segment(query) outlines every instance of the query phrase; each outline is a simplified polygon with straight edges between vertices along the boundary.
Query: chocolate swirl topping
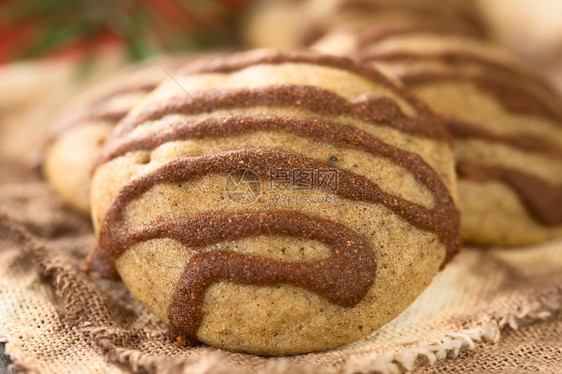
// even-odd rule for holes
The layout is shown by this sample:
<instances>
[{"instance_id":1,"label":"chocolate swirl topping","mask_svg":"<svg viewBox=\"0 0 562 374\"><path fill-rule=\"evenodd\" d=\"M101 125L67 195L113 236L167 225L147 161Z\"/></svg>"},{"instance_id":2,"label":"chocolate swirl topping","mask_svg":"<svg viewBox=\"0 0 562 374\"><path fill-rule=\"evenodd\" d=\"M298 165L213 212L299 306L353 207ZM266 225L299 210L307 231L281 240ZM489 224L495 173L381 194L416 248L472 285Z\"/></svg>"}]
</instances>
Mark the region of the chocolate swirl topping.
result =
<instances>
[{"instance_id":1,"label":"chocolate swirl topping","mask_svg":"<svg viewBox=\"0 0 562 374\"><path fill-rule=\"evenodd\" d=\"M132 94L147 94L157 87L163 79L167 78L166 72L161 70L163 66L166 71L174 72L188 62L193 61L194 57L163 57L158 66L151 63L138 65L113 77L111 83L119 83L106 86L108 82L102 83L104 85L103 89L96 85L98 91L96 95L81 103L75 108L73 113L63 118L54 126L53 131L48 139L48 143L52 142L63 133L70 128L88 122L108 122L115 124L127 115L131 108L120 109L108 108L108 103L116 97ZM131 103L132 106L137 103Z\"/></svg>"},{"instance_id":2,"label":"chocolate swirl topping","mask_svg":"<svg viewBox=\"0 0 562 374\"><path fill-rule=\"evenodd\" d=\"M406 60L410 62L441 62L448 66L461 67L468 64L476 65L488 74L497 77L499 76L511 81L515 80L531 86L537 87L549 96L556 97L557 93L552 87L543 80L530 73L524 68L515 63L509 64L466 51L455 51L444 50L432 52L390 51L367 51L357 51L357 58L362 61L389 61L400 62Z\"/></svg>"},{"instance_id":3,"label":"chocolate swirl topping","mask_svg":"<svg viewBox=\"0 0 562 374\"><path fill-rule=\"evenodd\" d=\"M541 179L527 173L507 167L486 165L479 163L466 160L459 160L456 167L459 177L481 182L487 182L494 181L504 183L512 187L528 210L532 214L542 223L548 226L554 226L562 224L562 186L556 186Z\"/></svg>"},{"instance_id":4,"label":"chocolate swirl topping","mask_svg":"<svg viewBox=\"0 0 562 374\"><path fill-rule=\"evenodd\" d=\"M412 24L402 25L386 25L385 23L383 28L379 23L375 26L364 26L359 29L356 29L358 38L356 48L359 52L369 45L394 36L418 34L419 33L426 33L442 35L445 34L455 34L469 36L476 38L481 38L483 34L474 30L451 25L440 24L430 21L418 20ZM307 47L313 46L314 44L333 31L330 27L322 24L315 24L308 27L304 32L300 45ZM348 30L353 31L354 27Z\"/></svg>"},{"instance_id":5,"label":"chocolate swirl topping","mask_svg":"<svg viewBox=\"0 0 562 374\"><path fill-rule=\"evenodd\" d=\"M409 73L401 74L400 78L409 86L413 86L422 84L433 83L440 81L467 81L476 85L479 89L492 95L508 110L512 112L526 114L532 114L553 120L554 125L562 126L562 108L551 105L535 95L529 92L519 85L507 81L498 77L494 77L489 74L472 74L450 73L424 72L411 72Z\"/></svg>"},{"instance_id":6,"label":"chocolate swirl topping","mask_svg":"<svg viewBox=\"0 0 562 374\"><path fill-rule=\"evenodd\" d=\"M121 87L105 94L88 103L76 113L69 117L64 118L61 122L56 125L54 132L50 134L49 142L53 141L68 129L86 122L95 121L116 123L127 115L128 110L110 110L106 108L107 102L116 96L134 93L146 94L154 89L158 85L157 81L152 83L141 83L136 85L125 87Z\"/></svg>"},{"instance_id":7,"label":"chocolate swirl topping","mask_svg":"<svg viewBox=\"0 0 562 374\"><path fill-rule=\"evenodd\" d=\"M357 43L356 52L361 60L368 58L369 54L363 52L368 46L396 36L427 34L442 35L448 35L452 33L456 34L474 36L474 34L467 32L459 32L459 30L453 30L446 25L434 24L399 25L399 26L383 24L363 27L356 31L357 39Z\"/></svg>"},{"instance_id":8,"label":"chocolate swirl topping","mask_svg":"<svg viewBox=\"0 0 562 374\"><path fill-rule=\"evenodd\" d=\"M301 63L334 68L350 72L376 83L385 88L390 90L417 110L417 116L431 116L435 118L433 113L427 106L408 91L397 86L390 81L384 75L364 64L350 59L304 51L285 51L281 52L273 51L269 51L266 53L258 54L234 55L227 58L223 57L204 60L193 63L186 66L178 71L177 75L180 76L209 73L230 73L241 70L254 65L263 64L277 65L287 63Z\"/></svg>"},{"instance_id":9,"label":"chocolate swirl topping","mask_svg":"<svg viewBox=\"0 0 562 374\"><path fill-rule=\"evenodd\" d=\"M341 3L338 10L339 12L353 11L367 13L379 14L388 11L402 14L402 16L415 15L418 19L409 21L415 24L420 23L430 25L438 25L443 28L447 25L442 20L445 18L452 18L456 21L448 27L449 32L462 33L470 34L474 37L481 38L487 37L487 29L484 22L477 9L476 6L460 7L456 4L433 4L429 7L425 6L424 2L413 2L407 3L393 2L377 3L372 1L358 0L346 0ZM449 9L448 14L443 14L442 9Z\"/></svg>"},{"instance_id":10,"label":"chocolate swirl topping","mask_svg":"<svg viewBox=\"0 0 562 374\"><path fill-rule=\"evenodd\" d=\"M394 148L365 132L350 126L322 120L294 117L238 115L224 118L219 121L214 118L192 119L171 124L169 128L163 131L151 132L150 136L141 138L125 139L121 142L107 148L100 162L106 162L129 152L142 150L148 151L168 142L191 139L199 139L210 136L225 137L260 131L273 131L290 133L339 146L358 149L376 156L386 157L401 166L409 168L414 167L426 170L431 169L419 156ZM400 159L402 153L407 156Z\"/></svg>"},{"instance_id":11,"label":"chocolate swirl topping","mask_svg":"<svg viewBox=\"0 0 562 374\"><path fill-rule=\"evenodd\" d=\"M562 160L562 147L542 137L536 136L532 134L511 134L507 135L499 134L473 124L450 117L445 117L445 123L455 138L477 138L496 143L504 144L514 148L546 156L554 160Z\"/></svg>"},{"instance_id":12,"label":"chocolate swirl topping","mask_svg":"<svg viewBox=\"0 0 562 374\"><path fill-rule=\"evenodd\" d=\"M304 157L271 149L249 149L196 157L183 157L170 161L157 169L130 182L121 190L105 217L99 236L100 253L107 253L112 258L117 258L128 248L136 243L155 238L171 238L189 246L201 247L221 240L237 238L242 227L232 232L223 220L234 219L231 215L222 216L218 213L168 221L130 229L123 220L126 206L156 184L187 182L209 174L227 174L243 166L255 172L260 178L267 179L272 167L327 168L328 164L310 160ZM189 342L196 341L195 334L199 325L184 326L184 322L195 323L200 320L202 296L209 285L222 279L240 283L257 284L261 281L295 284L321 295L340 305L347 306L355 305L362 297L358 291L344 298L326 283L326 276L312 277L307 269L292 273L287 270L302 267L311 269L318 265L289 265L277 266L275 262L255 257L218 252L199 256L189 263L182 277L170 309L171 331L178 336L186 336ZM446 262L460 249L458 235L458 214L445 186L431 168L421 166L412 172L435 194L435 208L429 209L385 192L364 177L343 170L339 171L338 185L334 193L345 199L381 204L420 229L434 231L447 246ZM338 281L344 290L357 290L353 284L370 285L374 279L374 259L371 268L359 267L346 270L339 265L334 269L351 273ZM272 228L267 222L263 225L263 215L248 215L242 226L248 226L247 235L268 234ZM285 230L303 230L307 222L304 216L293 212L269 212L274 215L280 214L279 223L289 218L296 226L289 225ZM403 164L422 164L418 155L398 152ZM326 244L347 243L361 243L348 229L345 236ZM339 246L328 262L331 267L342 262L338 254L343 250ZM325 238L312 233L304 234L325 241L333 235L329 231L324 231ZM367 256L361 252L353 252L354 263ZM259 269L268 270L264 275L255 275ZM319 220L324 225L330 225L327 221ZM249 272L254 275L243 274Z\"/></svg>"},{"instance_id":13,"label":"chocolate swirl topping","mask_svg":"<svg viewBox=\"0 0 562 374\"><path fill-rule=\"evenodd\" d=\"M492 168L472 162L469 168L465 162L457 166L459 177L478 181L493 180L503 183L511 187L517 194L528 210L538 222L550 226L562 224L562 219L558 208L562 199L562 189L540 178L508 168L496 167ZM487 75L442 74L414 73L403 77L406 84L413 85L442 80L466 80L474 83L481 89L493 95L509 110L516 113L535 114L552 120L552 124L562 127L562 116L559 110L555 110L540 99L534 96L517 86ZM446 118L445 123L455 137L477 137L493 142L500 143L526 151L534 152L551 158L554 162L558 162L562 157L562 147L558 144L545 138L526 134L500 135L496 134L491 131L451 118ZM476 172L477 168L481 168L480 172Z\"/></svg>"},{"instance_id":14,"label":"chocolate swirl topping","mask_svg":"<svg viewBox=\"0 0 562 374\"><path fill-rule=\"evenodd\" d=\"M376 265L373 251L361 236L341 225L315 217L313 218L298 213L282 211L252 213L220 213L201 215L153 228L152 232L144 237L165 235L174 238L191 247L197 247L204 243L236 239L256 235L286 235L321 241L329 246L331 255L328 259L303 263L285 263L268 259L225 251L216 251L198 254L192 257L178 284L169 309L170 332L172 338L180 345L197 343L196 335L201 319L201 304L207 288L219 280L230 281L241 284L264 285L289 284L309 290L340 306L351 307L359 303L369 290L374 280Z\"/></svg>"},{"instance_id":15,"label":"chocolate swirl topping","mask_svg":"<svg viewBox=\"0 0 562 374\"><path fill-rule=\"evenodd\" d=\"M151 104L137 116L121 124L120 133L125 134L147 121L154 121L170 114L192 115L219 109L246 108L260 105L297 107L315 113L334 116L342 115L379 125L388 126L404 132L425 137L450 141L449 137L442 127L437 127L432 124L429 117L409 117L404 114L392 99L371 97L350 102L338 95L318 87L302 85L275 85L249 89L215 90L193 93L191 97L177 96L164 101ZM500 135L480 127L452 118L445 118L444 122L455 137L474 137L506 144L521 149L546 155L557 159L562 158L562 148L546 139L529 134L513 135ZM99 161L104 162L124 153L116 152Z\"/></svg>"},{"instance_id":16,"label":"chocolate swirl topping","mask_svg":"<svg viewBox=\"0 0 562 374\"><path fill-rule=\"evenodd\" d=\"M388 98L369 95L363 95L352 103L339 95L325 89L307 85L279 84L254 88L219 90L211 90L195 92L188 97L184 95L176 96L150 105L135 117L129 118L122 122L117 130L117 142L121 141L120 137L124 136L138 126L148 121L154 121L170 114L195 115L222 109L245 108L260 106L283 107L290 107L307 110L314 114L337 116L345 116L378 125L388 126L407 133L451 142L450 138L444 127L434 125L439 119L434 116L422 115L415 117L406 116L395 102Z\"/></svg>"}]
</instances>

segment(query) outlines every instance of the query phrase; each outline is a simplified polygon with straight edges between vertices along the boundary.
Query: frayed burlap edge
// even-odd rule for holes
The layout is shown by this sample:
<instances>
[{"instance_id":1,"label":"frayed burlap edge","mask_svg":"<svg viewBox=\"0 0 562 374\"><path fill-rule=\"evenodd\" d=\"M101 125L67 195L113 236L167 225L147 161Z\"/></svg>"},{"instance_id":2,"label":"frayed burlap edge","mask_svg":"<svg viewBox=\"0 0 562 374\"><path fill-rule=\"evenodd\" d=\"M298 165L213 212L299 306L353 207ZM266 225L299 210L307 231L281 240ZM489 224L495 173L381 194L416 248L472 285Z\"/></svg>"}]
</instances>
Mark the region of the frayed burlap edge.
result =
<instances>
[{"instance_id":1,"label":"frayed burlap edge","mask_svg":"<svg viewBox=\"0 0 562 374\"><path fill-rule=\"evenodd\" d=\"M351 358L343 367L333 368L321 367L323 373L397 373L414 370L423 365L433 365L439 360L456 358L464 350L477 350L477 343L498 343L501 339L501 331L508 328L516 330L528 324L547 320L556 313L562 310L562 284L546 292L537 299L529 300L515 310L498 317L490 317L487 322L476 328L451 332L440 337L408 348L401 351L391 351L383 353L377 353L359 358ZM160 357L156 358L139 352L127 350L117 347L107 340L102 340L98 343L105 349L111 362L129 365L136 371L140 368L148 369L160 373L181 373L190 367L193 362L184 359L172 360L162 363ZM198 366L196 371L189 371L190 373L207 374L224 374L236 372L233 368L224 364L221 358L222 352L208 352L205 357L203 366ZM285 359L275 359L258 373L283 373L288 372L302 374L317 372L321 368L311 365L294 367Z\"/></svg>"},{"instance_id":2,"label":"frayed burlap edge","mask_svg":"<svg viewBox=\"0 0 562 374\"><path fill-rule=\"evenodd\" d=\"M516 330L525 325L535 322L547 320L556 313L562 310L562 284L547 291L538 298L526 302L515 310L498 317L489 317L488 321L475 328L462 330L446 334L436 339L419 344L400 351L393 351L354 360L346 366L348 372L367 372L398 373L404 370L410 371L420 366L422 362L432 365L441 360L458 357L461 351L477 349L477 342L499 343L501 336L501 331L508 328Z\"/></svg>"},{"instance_id":3,"label":"frayed burlap edge","mask_svg":"<svg viewBox=\"0 0 562 374\"><path fill-rule=\"evenodd\" d=\"M192 358L155 356L137 351L120 347L114 343L112 336L108 336L105 329L92 325L91 315L80 313L92 298L86 297L75 298L75 294L90 295L101 292L74 266L48 248L39 243L23 229L1 216L0 223L9 234L7 239L18 242L39 267L42 275L52 286L61 304L64 319L75 324L79 332L87 335L106 357L108 362L131 370L135 372L142 371L173 374L186 372L204 374L243 373L247 368L237 368L227 364L225 358L226 353L211 349ZM321 371L325 373L396 373L413 370L426 365L432 365L441 360L456 358L462 351L478 349L480 343L497 343L501 341L501 331L505 329L517 330L528 324L547 320L562 309L562 284L545 291L541 296L526 301L516 309L499 316L489 316L475 328L453 331L435 339L413 345L401 350L350 357L345 363L336 367L328 367L311 364L294 364L287 358L278 358L270 360L268 364L252 373L283 373L288 372L302 374ZM9 368L19 372L35 373L34 369L26 366L19 358L25 357L25 353L17 344L7 343L6 350L15 361ZM148 338L155 337L143 331L121 331L119 335L144 336ZM107 317L112 318L111 308L98 305L91 308L99 313L107 313ZM86 291L81 293L73 292L78 288Z\"/></svg>"}]
</instances>

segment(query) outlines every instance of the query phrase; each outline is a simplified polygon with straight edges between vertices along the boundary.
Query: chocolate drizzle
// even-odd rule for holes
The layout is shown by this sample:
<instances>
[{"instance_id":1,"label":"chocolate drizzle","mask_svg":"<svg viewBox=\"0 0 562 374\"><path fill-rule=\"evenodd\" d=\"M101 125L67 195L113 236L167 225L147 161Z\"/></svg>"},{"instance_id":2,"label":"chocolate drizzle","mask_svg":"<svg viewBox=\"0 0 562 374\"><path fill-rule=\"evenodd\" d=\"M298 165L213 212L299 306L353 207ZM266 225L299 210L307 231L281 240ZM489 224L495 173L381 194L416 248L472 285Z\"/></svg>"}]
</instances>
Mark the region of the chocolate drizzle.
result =
<instances>
[{"instance_id":1,"label":"chocolate drizzle","mask_svg":"<svg viewBox=\"0 0 562 374\"><path fill-rule=\"evenodd\" d=\"M555 186L539 178L524 172L507 167L486 165L465 160L459 160L457 163L457 171L460 178L472 180L479 182L485 182L494 181L507 184L513 188L527 208L530 213L540 222L548 226L556 226L562 224L562 186Z\"/></svg>"},{"instance_id":2,"label":"chocolate drizzle","mask_svg":"<svg viewBox=\"0 0 562 374\"><path fill-rule=\"evenodd\" d=\"M447 35L453 33L463 35L465 34L474 35L469 32L461 32L453 30L448 26L432 23L434 24L397 25L399 26L382 24L363 27L356 32L357 38L357 48L356 52L360 60L367 60L370 56L369 52L365 53L363 51L369 47L369 46L387 39L398 36L426 34L441 35Z\"/></svg>"},{"instance_id":3,"label":"chocolate drizzle","mask_svg":"<svg viewBox=\"0 0 562 374\"><path fill-rule=\"evenodd\" d=\"M538 87L550 96L555 97L557 94L555 90L543 80L535 76L516 63L509 64L500 62L490 58L485 57L481 55L465 51L454 51L444 50L432 52L390 51L379 52L381 51L357 51L358 57L361 61L389 61L400 62L406 60L410 62L440 62L453 67L461 67L467 64L472 64L477 65L488 74L496 76L502 76L509 80L515 80Z\"/></svg>"},{"instance_id":4,"label":"chocolate drizzle","mask_svg":"<svg viewBox=\"0 0 562 374\"><path fill-rule=\"evenodd\" d=\"M143 111L136 116L123 121L117 130L119 136L126 134L145 122L158 120L170 114L195 115L222 109L249 108L258 106L281 107L289 107L306 110L316 114L331 116L345 116L378 125L385 125L407 133L435 139L450 141L448 134L442 126L436 126L435 122L439 119L434 116L422 115L415 117L406 116L395 102L389 98L364 95L352 102L328 90L308 85L278 84L248 89L210 90L195 92L188 97L181 95L148 105Z\"/></svg>"},{"instance_id":5,"label":"chocolate drizzle","mask_svg":"<svg viewBox=\"0 0 562 374\"><path fill-rule=\"evenodd\" d=\"M147 94L157 87L167 76L166 71L174 72L179 68L192 61L194 57L164 57L156 66L154 63L138 65L133 69L114 76L110 86L109 87L108 82L103 83L103 89L97 86L97 95L93 96L91 94L88 99L77 106L70 115L63 117L54 127L46 143L51 143L55 140L68 129L89 122L109 122L114 125L123 118L124 118L131 108L120 110L116 110L111 108L107 108L108 103L116 97L131 94ZM137 104L135 101L132 106Z\"/></svg>"},{"instance_id":6,"label":"chocolate drizzle","mask_svg":"<svg viewBox=\"0 0 562 374\"><path fill-rule=\"evenodd\" d=\"M125 95L133 93L146 93L153 90L159 83L159 81L153 81L149 82L138 82L131 84L126 85L116 88L104 94L97 97L92 101L90 103L91 106L103 106L109 101L113 99L118 96Z\"/></svg>"},{"instance_id":7,"label":"chocolate drizzle","mask_svg":"<svg viewBox=\"0 0 562 374\"><path fill-rule=\"evenodd\" d=\"M531 114L544 117L552 120L557 126L561 126L562 116L561 108L549 105L542 100L521 87L520 85L511 83L504 79L487 74L438 73L436 72L412 72L401 74L400 78L409 86L416 86L430 83L433 84L440 81L467 81L476 85L479 89L492 95L508 110L515 113L527 114Z\"/></svg>"},{"instance_id":8,"label":"chocolate drizzle","mask_svg":"<svg viewBox=\"0 0 562 374\"><path fill-rule=\"evenodd\" d=\"M404 132L429 138L451 140L441 126L434 126L429 116L415 117L407 117L392 100L383 97L379 98L370 97L350 102L338 95L317 87L301 85L275 85L250 89L212 90L194 93L189 97L181 95L150 105L137 116L122 123L119 130L120 134L124 135L145 122L158 120L169 114L193 115L219 109L245 108L261 105L279 107L284 106L293 107L324 115L342 115L375 124L387 125ZM452 118L445 118L444 122L455 137L473 137L501 143L524 150L546 155L553 158L562 158L562 148L549 140L530 134L501 135L477 126ZM113 150L113 154L106 155L100 162L105 162L124 153ZM157 135L148 141L153 143L162 136ZM154 146L139 148L129 148L130 151L155 147ZM126 148L119 140L120 148Z\"/></svg>"},{"instance_id":9,"label":"chocolate drizzle","mask_svg":"<svg viewBox=\"0 0 562 374\"><path fill-rule=\"evenodd\" d=\"M531 134L498 134L492 131L486 129L458 119L449 117L446 117L444 122L451 132L456 138L477 138L496 143L499 143L522 150L531 152L546 156L555 160L562 160L562 147L547 139Z\"/></svg>"},{"instance_id":10,"label":"chocolate drizzle","mask_svg":"<svg viewBox=\"0 0 562 374\"><path fill-rule=\"evenodd\" d=\"M344 70L357 75L376 83L385 88L390 90L417 110L417 115L424 115L433 116L433 114L426 105L407 90L401 88L392 83L389 79L377 71L365 64L344 58L305 51L285 51L281 52L269 51L267 53L243 54L237 54L227 57L215 58L199 61L189 65L178 71L178 76L184 76L197 74L214 73L230 73L244 69L254 65L263 64L268 64L277 65L286 63L303 64L309 64L317 66L321 66Z\"/></svg>"},{"instance_id":11,"label":"chocolate drizzle","mask_svg":"<svg viewBox=\"0 0 562 374\"><path fill-rule=\"evenodd\" d=\"M191 258L178 284L169 309L170 332L172 338L181 344L197 344L196 334L202 317L201 305L208 287L220 280L260 286L268 285L289 284L306 289L319 295L340 306L351 307L360 302L370 289L375 277L376 265L373 251L361 236L341 225L323 219L285 211L270 211L254 213L218 213L201 215L154 227L143 237L171 237L191 247L199 247L208 243L224 240L233 240L256 235L285 235L321 241L329 246L331 255L328 259L302 263L286 263L269 259L226 251L216 251L197 254Z\"/></svg>"},{"instance_id":12,"label":"chocolate drizzle","mask_svg":"<svg viewBox=\"0 0 562 374\"><path fill-rule=\"evenodd\" d=\"M341 3L338 8L338 12L346 12L353 11L362 13L384 14L385 12L400 13L401 17L416 16L415 20L410 19L409 21L414 24L440 25L443 29L447 23L442 21L452 19L454 20L447 29L449 32L470 34L474 37L483 38L487 36L487 29L478 11L475 7L469 8L461 8L452 4L432 4L428 7L424 7L424 2L416 2L404 3L389 1L383 4L371 1L359 0L346 0ZM450 12L442 12L443 8Z\"/></svg>"},{"instance_id":13,"label":"chocolate drizzle","mask_svg":"<svg viewBox=\"0 0 562 374\"><path fill-rule=\"evenodd\" d=\"M133 151L148 151L168 142L181 140L200 139L207 137L227 137L260 131L272 131L283 132L305 137L339 146L358 149L376 156L381 156L389 159L398 164L411 170L411 167L431 169L418 155L416 160L405 163L403 160L415 160L413 154L396 149L365 132L355 127L322 120L294 117L238 115L219 119L214 118L188 119L173 123L165 130L152 132L147 136L140 138L124 139L120 142L108 147L100 160L103 163Z\"/></svg>"},{"instance_id":14,"label":"chocolate drizzle","mask_svg":"<svg viewBox=\"0 0 562 374\"><path fill-rule=\"evenodd\" d=\"M156 87L158 83L145 83L132 86L119 88L105 94L87 103L84 107L80 107L77 113L65 118L53 128L55 129L50 136L48 142L52 142L68 129L87 122L109 122L114 124L126 116L130 108L123 110L109 110L105 107L108 101L118 96L133 93L148 93Z\"/></svg>"}]
</instances>

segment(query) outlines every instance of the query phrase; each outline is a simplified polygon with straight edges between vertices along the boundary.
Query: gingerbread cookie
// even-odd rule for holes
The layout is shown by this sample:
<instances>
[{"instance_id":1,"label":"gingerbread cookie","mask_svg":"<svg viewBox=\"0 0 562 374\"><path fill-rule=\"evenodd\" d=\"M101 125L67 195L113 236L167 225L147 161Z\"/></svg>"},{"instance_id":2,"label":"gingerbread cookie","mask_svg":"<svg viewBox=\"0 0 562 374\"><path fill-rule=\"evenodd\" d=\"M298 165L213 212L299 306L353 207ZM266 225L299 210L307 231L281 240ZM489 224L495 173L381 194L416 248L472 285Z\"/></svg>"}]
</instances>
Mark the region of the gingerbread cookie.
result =
<instances>
[{"instance_id":1,"label":"gingerbread cookie","mask_svg":"<svg viewBox=\"0 0 562 374\"><path fill-rule=\"evenodd\" d=\"M348 54L353 50L359 60L370 63L404 82L415 95L445 117L446 125L455 137L460 206L462 219L462 236L467 241L478 244L512 246L531 244L562 236L562 102L555 92L523 67L502 49L494 44L461 36L454 36L433 32L387 32L393 25L377 25L358 31L337 31L338 37L330 37L318 42L316 49L327 53Z\"/></svg>"},{"instance_id":2,"label":"gingerbread cookie","mask_svg":"<svg viewBox=\"0 0 562 374\"><path fill-rule=\"evenodd\" d=\"M162 68L152 61L135 67L130 67L101 82L88 90L73 102L54 125L44 153L43 172L52 187L67 205L85 214L90 214L89 190L92 167L100 146L113 130L117 122L126 115L128 111L169 75L163 69L170 71L186 62L185 58L164 58L161 62Z\"/></svg>"},{"instance_id":3,"label":"gingerbread cookie","mask_svg":"<svg viewBox=\"0 0 562 374\"><path fill-rule=\"evenodd\" d=\"M134 296L169 326L172 337L178 345L201 342L224 349L267 355L294 354L328 349L365 337L402 312L414 300L459 249L458 213L454 205L455 180L452 144L438 117L374 70L346 59L305 52L276 52L258 51L210 60L184 67L173 80L164 82L123 120L106 144L92 181L92 211L99 244L86 261L87 269L110 277L118 274Z\"/></svg>"},{"instance_id":4,"label":"gingerbread cookie","mask_svg":"<svg viewBox=\"0 0 562 374\"><path fill-rule=\"evenodd\" d=\"M267 0L256 2L250 10L243 25L242 33L247 45L251 47L292 49L305 47L310 45L335 27L360 27L382 23L421 28L430 28L436 25L450 33L467 34L477 37L487 36L487 29L482 19L477 4L471 0L449 0L445 1L431 0L304 0L300 1L288 0Z\"/></svg>"}]
</instances>

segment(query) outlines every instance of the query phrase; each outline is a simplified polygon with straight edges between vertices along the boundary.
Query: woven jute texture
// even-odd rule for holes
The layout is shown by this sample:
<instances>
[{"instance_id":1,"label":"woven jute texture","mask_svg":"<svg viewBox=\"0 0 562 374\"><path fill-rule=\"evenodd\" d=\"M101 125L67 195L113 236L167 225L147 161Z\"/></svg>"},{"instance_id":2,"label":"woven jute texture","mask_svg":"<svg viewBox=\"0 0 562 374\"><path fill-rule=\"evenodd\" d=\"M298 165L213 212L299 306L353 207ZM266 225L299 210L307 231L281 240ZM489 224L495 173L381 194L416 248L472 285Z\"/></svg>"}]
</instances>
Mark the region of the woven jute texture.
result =
<instances>
[{"instance_id":1,"label":"woven jute texture","mask_svg":"<svg viewBox=\"0 0 562 374\"><path fill-rule=\"evenodd\" d=\"M166 327L130 296L121 283L106 281L80 273L80 263L95 241L89 221L64 208L46 185L37 177L22 171L24 167L6 167L2 169L0 221L0 335L8 341L7 348L18 370L34 372L116 372L141 371L161 373L193 372L197 373L274 372L394 372L407 369L448 370L507 369L519 370L540 369L544 372L562 371L562 318L558 312L562 306L562 243L550 243L533 249L505 250L465 249L436 279L408 310L367 339L327 352L280 358L267 358L227 352L207 347L177 348L167 338Z\"/></svg>"},{"instance_id":2,"label":"woven jute texture","mask_svg":"<svg viewBox=\"0 0 562 374\"><path fill-rule=\"evenodd\" d=\"M14 362L11 368L23 372L56 373L113 373L130 372L167 373L337 373L398 372L406 370L433 372L523 372L531 370L546 373L562 373L562 242L549 243L535 248L517 249L495 249L467 248L438 275L430 287L401 315L368 338L331 351L290 357L268 358L228 352L208 347L176 348L167 337L166 327L130 296L122 284L84 275L80 270L82 259L96 242L89 221L63 207L44 181L21 161L3 155L0 147L0 281L0 343L7 342L6 349Z\"/></svg>"}]
</instances>

